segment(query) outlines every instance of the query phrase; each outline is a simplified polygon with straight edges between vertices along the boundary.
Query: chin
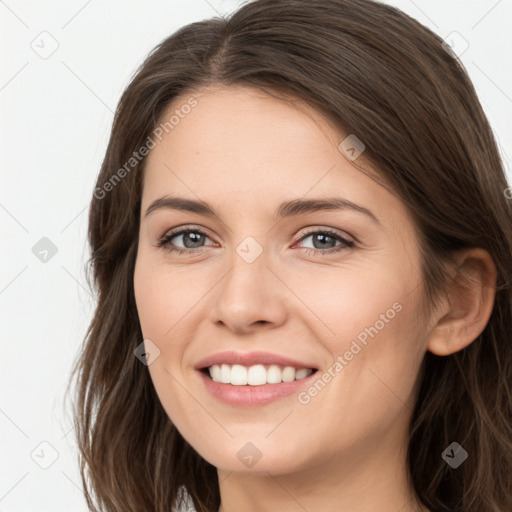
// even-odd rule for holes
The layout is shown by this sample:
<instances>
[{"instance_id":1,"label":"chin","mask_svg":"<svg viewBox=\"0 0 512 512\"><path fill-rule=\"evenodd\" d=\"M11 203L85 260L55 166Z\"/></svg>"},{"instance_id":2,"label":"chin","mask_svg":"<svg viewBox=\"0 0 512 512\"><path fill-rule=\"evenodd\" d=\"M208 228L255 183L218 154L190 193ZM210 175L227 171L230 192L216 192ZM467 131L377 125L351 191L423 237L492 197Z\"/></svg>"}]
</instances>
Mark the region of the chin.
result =
<instances>
[{"instance_id":1,"label":"chin","mask_svg":"<svg viewBox=\"0 0 512 512\"><path fill-rule=\"evenodd\" d=\"M190 443L203 458L218 469L222 471L265 476L269 474L275 475L286 474L298 471L308 466L308 459L304 453L299 452L298 446L304 446L298 438L293 447L284 447L280 439L276 438L275 442L263 441L247 441L246 438L237 437L223 444L221 452L210 444L206 447L198 447Z\"/></svg>"}]
</instances>

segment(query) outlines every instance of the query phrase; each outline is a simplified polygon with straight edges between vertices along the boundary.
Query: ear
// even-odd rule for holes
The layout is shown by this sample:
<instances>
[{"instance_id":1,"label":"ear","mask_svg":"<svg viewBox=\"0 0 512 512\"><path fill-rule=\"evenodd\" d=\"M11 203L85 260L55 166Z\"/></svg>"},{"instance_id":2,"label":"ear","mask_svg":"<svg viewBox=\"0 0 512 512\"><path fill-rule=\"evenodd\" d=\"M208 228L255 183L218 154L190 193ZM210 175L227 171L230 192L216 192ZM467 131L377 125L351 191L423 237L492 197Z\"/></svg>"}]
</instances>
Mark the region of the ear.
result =
<instances>
[{"instance_id":1,"label":"ear","mask_svg":"<svg viewBox=\"0 0 512 512\"><path fill-rule=\"evenodd\" d=\"M497 275L496 267L489 253L481 248L471 248L458 253L456 257L456 267L453 271L448 287L448 296L436 312L437 320L428 337L427 344L428 350L437 355L444 356L457 352L470 344L481 334L488 322L494 305Z\"/></svg>"}]
</instances>

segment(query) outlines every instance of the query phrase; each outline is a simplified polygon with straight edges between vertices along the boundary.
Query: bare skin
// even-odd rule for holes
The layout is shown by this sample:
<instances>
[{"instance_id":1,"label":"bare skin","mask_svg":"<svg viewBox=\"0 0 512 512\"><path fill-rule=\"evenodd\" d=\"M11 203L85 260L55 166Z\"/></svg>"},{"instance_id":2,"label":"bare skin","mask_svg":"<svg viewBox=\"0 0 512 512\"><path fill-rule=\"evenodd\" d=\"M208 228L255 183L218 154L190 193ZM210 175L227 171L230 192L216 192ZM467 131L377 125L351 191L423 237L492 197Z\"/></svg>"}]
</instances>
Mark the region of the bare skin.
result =
<instances>
[{"instance_id":1,"label":"bare skin","mask_svg":"<svg viewBox=\"0 0 512 512\"><path fill-rule=\"evenodd\" d=\"M477 284L472 289L454 280L451 302L441 301L430 319L420 317L424 296L417 233L402 201L355 167L337 147L345 137L319 113L299 102L297 106L245 87L217 88L194 93L198 105L159 141L146 160L137 261L134 278L136 300L143 335L158 347L161 355L148 367L161 403L178 430L202 457L218 468L222 512L308 511L339 512L429 512L417 503L407 475L406 454L408 424L415 401L420 365L426 350L445 356L469 345L485 327L494 301L495 268L489 255L481 249L468 250L458 258L461 271L468 269ZM331 378L320 391L289 396L260 407L234 407L218 401L206 389L194 365L205 356L232 349L248 352L260 350L301 359L319 369L318 376L330 371ZM277 220L273 214L283 200L340 197L369 210L375 217L350 208L301 213ZM155 200L170 194L209 203L221 218L160 207L146 216L146 210ZM189 245L200 236L177 235L168 244L182 251L169 252L157 242L172 230L184 227L206 233L202 245ZM250 264L236 250L250 236L262 250ZM250 468L236 454L250 441L262 457ZM371 325L375 329L356 353L353 343ZM179 108L189 96L177 97L169 111ZM343 358L343 370L332 369L338 355ZM320 239L323 228L334 232L333 238ZM350 246L338 240L336 235L354 243Z\"/></svg>"}]
</instances>

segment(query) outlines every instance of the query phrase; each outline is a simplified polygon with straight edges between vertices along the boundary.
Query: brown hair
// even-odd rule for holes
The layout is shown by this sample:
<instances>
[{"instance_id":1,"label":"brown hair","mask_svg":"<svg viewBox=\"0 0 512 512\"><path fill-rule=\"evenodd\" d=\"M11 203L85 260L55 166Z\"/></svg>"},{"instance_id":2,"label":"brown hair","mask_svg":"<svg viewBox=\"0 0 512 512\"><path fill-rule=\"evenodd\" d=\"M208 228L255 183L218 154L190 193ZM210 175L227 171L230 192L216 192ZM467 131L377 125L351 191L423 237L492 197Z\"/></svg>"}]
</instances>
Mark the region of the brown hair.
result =
<instances>
[{"instance_id":1,"label":"brown hair","mask_svg":"<svg viewBox=\"0 0 512 512\"><path fill-rule=\"evenodd\" d=\"M368 0L256 0L243 6L227 19L216 18L187 25L160 43L145 60L122 95L90 208L88 239L91 248L90 269L99 300L73 372L77 385L74 415L83 485L89 507L113 512L177 510L182 490L186 490L198 511L216 512L221 504L216 468L204 460L182 437L161 407L148 371L133 354L142 339L134 297L133 276L137 247L144 158L136 161L128 171L125 164L146 142L165 110L174 99L212 85L241 84L274 93L280 92L305 101L336 122L342 132L354 134L367 145L361 160L379 172L409 209L419 233L428 305L433 305L446 284L444 266L457 249L480 247L490 252L498 272L495 302L490 319L481 335L465 349L443 358L427 352L421 369L418 399L411 422L408 449L408 471L419 500L432 511L505 512L512 511L512 290L512 211L504 193L507 183L495 139L465 68L437 35L395 8ZM455 440L470 454L458 469L449 468L440 453ZM126 172L114 183L112 178L123 166Z\"/></svg>"}]
</instances>

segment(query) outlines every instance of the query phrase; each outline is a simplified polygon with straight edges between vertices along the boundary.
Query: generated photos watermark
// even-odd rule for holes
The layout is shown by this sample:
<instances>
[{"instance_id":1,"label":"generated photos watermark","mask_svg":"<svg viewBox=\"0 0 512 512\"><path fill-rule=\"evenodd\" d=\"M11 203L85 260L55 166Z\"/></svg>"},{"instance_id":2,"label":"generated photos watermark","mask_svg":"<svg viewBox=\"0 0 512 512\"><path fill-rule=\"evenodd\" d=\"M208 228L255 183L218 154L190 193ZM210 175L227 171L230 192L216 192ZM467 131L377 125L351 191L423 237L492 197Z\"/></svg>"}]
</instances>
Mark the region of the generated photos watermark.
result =
<instances>
[{"instance_id":1,"label":"generated photos watermark","mask_svg":"<svg viewBox=\"0 0 512 512\"><path fill-rule=\"evenodd\" d=\"M350 347L342 355L338 355L335 362L317 378L313 384L306 390L299 393L298 398L299 403L305 405L310 403L312 399L320 393L325 387L330 382L341 372L368 343L368 337L374 338L403 308L402 304L395 302L385 313L381 313L378 320L375 321L373 325L362 330L351 343Z\"/></svg>"},{"instance_id":2,"label":"generated photos watermark","mask_svg":"<svg viewBox=\"0 0 512 512\"><path fill-rule=\"evenodd\" d=\"M190 97L185 104L176 109L165 123L160 123L147 138L144 144L140 147L138 151L134 151L131 156L124 165L117 170L101 187L96 187L93 194L96 199L102 199L110 192L148 155L150 150L156 146L155 138L161 141L164 133L168 133L173 129L191 112L193 108L197 106L198 102L194 97Z\"/></svg>"}]
</instances>

